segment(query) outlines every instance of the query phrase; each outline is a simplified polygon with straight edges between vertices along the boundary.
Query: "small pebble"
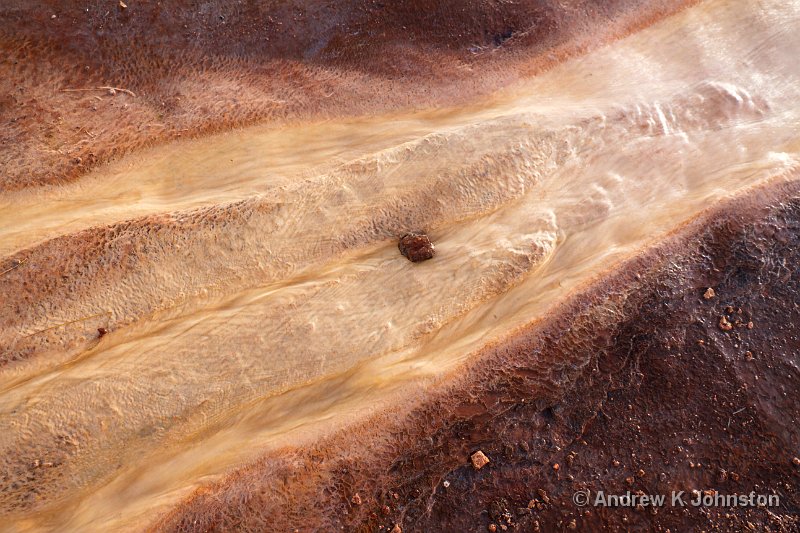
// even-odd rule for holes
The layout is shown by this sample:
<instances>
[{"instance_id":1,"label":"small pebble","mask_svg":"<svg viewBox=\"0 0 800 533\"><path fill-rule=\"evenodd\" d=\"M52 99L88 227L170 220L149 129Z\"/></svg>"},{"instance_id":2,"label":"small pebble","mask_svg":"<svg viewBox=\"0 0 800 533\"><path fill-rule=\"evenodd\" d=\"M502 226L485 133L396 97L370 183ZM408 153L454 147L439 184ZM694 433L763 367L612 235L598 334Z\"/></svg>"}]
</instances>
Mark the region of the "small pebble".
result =
<instances>
[{"instance_id":1,"label":"small pebble","mask_svg":"<svg viewBox=\"0 0 800 533\"><path fill-rule=\"evenodd\" d=\"M423 233L409 233L402 236L398 244L398 247L402 255L412 262L419 262L431 259L435 254L435 248L428 236Z\"/></svg>"},{"instance_id":2,"label":"small pebble","mask_svg":"<svg viewBox=\"0 0 800 533\"><path fill-rule=\"evenodd\" d=\"M481 469L484 466L490 462L489 458L480 450L479 450L474 453L470 457L473 467L477 470Z\"/></svg>"}]
</instances>

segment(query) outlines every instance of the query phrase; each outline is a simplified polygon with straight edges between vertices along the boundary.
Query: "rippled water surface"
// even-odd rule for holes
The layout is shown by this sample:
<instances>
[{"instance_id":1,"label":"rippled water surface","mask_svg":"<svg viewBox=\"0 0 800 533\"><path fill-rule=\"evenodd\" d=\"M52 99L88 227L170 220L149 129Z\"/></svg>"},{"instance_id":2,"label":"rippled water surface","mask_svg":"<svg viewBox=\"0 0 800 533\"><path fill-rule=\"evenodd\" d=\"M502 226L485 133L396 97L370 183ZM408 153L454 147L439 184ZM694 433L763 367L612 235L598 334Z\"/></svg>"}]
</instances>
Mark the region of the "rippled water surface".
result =
<instances>
[{"instance_id":1,"label":"rippled water surface","mask_svg":"<svg viewBox=\"0 0 800 533\"><path fill-rule=\"evenodd\" d=\"M9 309L11 326L0 332L6 360L18 360L0 368L0 514L10 515L9 529L137 527L200 484L271 447L303 440L381 405L381 401L421 393L422 384L455 368L478 348L537 318L562 297L723 198L767 181L788 179L798 162L800 6L792 2L728 2L710 0L621 41L564 64L495 99L470 108L275 129L255 128L156 148L122 160L71 185L0 197L0 251L14 269L4 276L4 299L22 291L13 277L29 267L66 279L33 303ZM428 230L438 252L434 261L412 265L397 252L396 237L408 230ZM111 332L97 340L97 327Z\"/></svg>"}]
</instances>

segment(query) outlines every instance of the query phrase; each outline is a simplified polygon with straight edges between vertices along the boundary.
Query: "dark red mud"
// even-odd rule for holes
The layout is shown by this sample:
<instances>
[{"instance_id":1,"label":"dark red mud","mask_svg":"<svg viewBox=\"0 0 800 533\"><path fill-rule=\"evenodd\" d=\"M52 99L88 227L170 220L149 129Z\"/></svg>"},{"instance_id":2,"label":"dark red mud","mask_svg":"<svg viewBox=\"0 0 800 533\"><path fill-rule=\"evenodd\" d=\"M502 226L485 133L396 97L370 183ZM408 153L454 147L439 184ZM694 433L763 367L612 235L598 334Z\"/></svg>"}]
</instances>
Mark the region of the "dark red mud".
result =
<instances>
[{"instance_id":1,"label":"dark red mud","mask_svg":"<svg viewBox=\"0 0 800 533\"><path fill-rule=\"evenodd\" d=\"M685 0L573 0L567 3L550 0L497 1L481 0L434 0L305 2L298 0L259 2L196 1L191 0L128 2L126 8L108 0L31 2L15 0L0 5L0 166L0 192L73 180L100 164L136 149L180 137L194 136L259 122L282 122L307 119L456 105L500 89L523 77L652 23L692 2Z\"/></svg>"},{"instance_id":2,"label":"dark red mud","mask_svg":"<svg viewBox=\"0 0 800 533\"><path fill-rule=\"evenodd\" d=\"M286 450L240 470L221 483L202 490L154 527L160 531L390 531L398 523L404 531L488 531L493 523L498 531L742 531L797 531L800 526L800 460L800 342L800 181L753 192L701 217L569 301L545 323L536 324L483 355L469 369L412 410L378 417L304 450ZM725 494L778 494L781 505L772 508L670 507L637 509L577 507L572 494L583 489L613 493L668 494L672 491L715 490ZM481 449L492 462L477 471L470 462L470 454ZM722 316L734 326L727 331L719 326ZM716 296L703 298L709 287Z\"/></svg>"}]
</instances>

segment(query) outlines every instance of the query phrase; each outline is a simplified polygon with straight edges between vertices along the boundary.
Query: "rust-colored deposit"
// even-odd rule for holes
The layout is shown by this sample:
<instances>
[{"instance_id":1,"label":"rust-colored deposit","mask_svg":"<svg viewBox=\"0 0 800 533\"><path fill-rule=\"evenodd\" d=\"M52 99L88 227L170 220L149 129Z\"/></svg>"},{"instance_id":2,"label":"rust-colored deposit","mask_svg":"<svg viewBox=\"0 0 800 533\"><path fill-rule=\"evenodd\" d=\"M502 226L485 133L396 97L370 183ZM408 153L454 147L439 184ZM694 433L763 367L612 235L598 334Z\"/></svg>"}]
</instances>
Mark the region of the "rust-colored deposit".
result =
<instances>
[{"instance_id":1,"label":"rust-colored deposit","mask_svg":"<svg viewBox=\"0 0 800 533\"><path fill-rule=\"evenodd\" d=\"M98 165L142 146L264 121L281 122L457 104L487 94L557 62L646 25L684 6L687 0L571 1L567 7L553 1L498 2L482 0L435 0L308 2L302 0L236 3L217 1L130 2L128 6L97 0L87 2L11 0L0 9L0 111L3 176L0 191L73 180Z\"/></svg>"},{"instance_id":2,"label":"rust-colored deposit","mask_svg":"<svg viewBox=\"0 0 800 533\"><path fill-rule=\"evenodd\" d=\"M263 532L800 531L800 141L800 1L651 0L144 1L10 1L0 10L0 532L235 531ZM641 504L604 504L603 494ZM660 496L668 501L651 507L640 500Z\"/></svg>"}]
</instances>

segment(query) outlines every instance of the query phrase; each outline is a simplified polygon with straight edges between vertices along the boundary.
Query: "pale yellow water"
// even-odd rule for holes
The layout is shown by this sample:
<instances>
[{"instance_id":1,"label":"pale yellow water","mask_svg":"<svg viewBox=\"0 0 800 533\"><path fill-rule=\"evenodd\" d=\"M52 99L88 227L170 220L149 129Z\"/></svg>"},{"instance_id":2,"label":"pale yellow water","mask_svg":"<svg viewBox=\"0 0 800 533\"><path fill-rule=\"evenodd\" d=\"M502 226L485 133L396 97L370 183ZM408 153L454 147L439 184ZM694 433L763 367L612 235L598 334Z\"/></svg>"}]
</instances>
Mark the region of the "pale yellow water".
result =
<instances>
[{"instance_id":1,"label":"pale yellow water","mask_svg":"<svg viewBox=\"0 0 800 533\"><path fill-rule=\"evenodd\" d=\"M621 41L564 64L506 94L472 108L314 125L279 131L259 128L165 146L128 158L66 187L0 197L0 254L5 255L53 237L146 215L218 205L253 216L184 247L144 252L159 271L131 272L120 286L104 286L48 309L1 334L9 341L66 322L101 312L128 324L97 342L39 356L0 372L0 467L18 478L18 488L0 494L0 528L12 530L102 531L139 528L199 485L279 444L297 443L378 408L387 399L417 394L485 344L540 316L571 291L726 196L767 181L787 179L799 162L800 3L708 1ZM403 229L427 229L438 249L435 260L414 265L399 256L392 234ZM55 464L32 481L23 475L33 457ZM41 492L33 505L20 511L20 496L34 485ZM62 334L81 339L80 323Z\"/></svg>"}]
</instances>

